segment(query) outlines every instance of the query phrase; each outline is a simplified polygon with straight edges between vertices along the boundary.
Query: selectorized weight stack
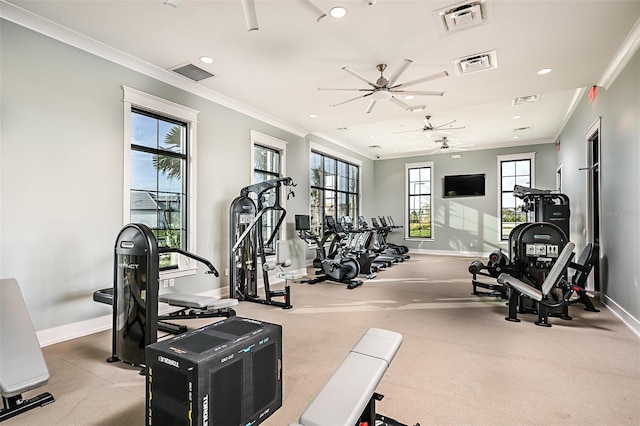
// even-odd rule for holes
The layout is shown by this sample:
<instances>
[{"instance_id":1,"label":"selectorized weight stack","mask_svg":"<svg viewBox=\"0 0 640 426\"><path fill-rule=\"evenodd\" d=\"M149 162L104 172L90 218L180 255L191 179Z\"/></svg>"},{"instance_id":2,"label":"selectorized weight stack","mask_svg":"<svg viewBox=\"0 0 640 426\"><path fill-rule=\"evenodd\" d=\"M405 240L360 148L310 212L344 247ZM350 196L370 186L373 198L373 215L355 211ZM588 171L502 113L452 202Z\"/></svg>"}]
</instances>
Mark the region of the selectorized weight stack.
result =
<instances>
[{"instance_id":1,"label":"selectorized weight stack","mask_svg":"<svg viewBox=\"0 0 640 426\"><path fill-rule=\"evenodd\" d=\"M276 306L286 309L292 308L291 301L290 288L286 280L284 290L270 290L269 275L270 266L266 258L266 250L276 239L287 212L280 204L282 186L291 187L295 185L291 177L285 177L255 184L243 188L239 196L235 198L230 207L230 220L229 255L230 274L229 281L230 297L243 301L248 301ZM263 224L267 217L272 214L276 216L277 220L268 236L263 235ZM261 298L258 293L258 273L262 273L265 297ZM274 297L283 297L282 301L273 300ZM286 197L293 196L293 192L290 190ZM252 198L252 193L256 197L257 203ZM273 195L273 201L268 200Z\"/></svg>"}]
</instances>

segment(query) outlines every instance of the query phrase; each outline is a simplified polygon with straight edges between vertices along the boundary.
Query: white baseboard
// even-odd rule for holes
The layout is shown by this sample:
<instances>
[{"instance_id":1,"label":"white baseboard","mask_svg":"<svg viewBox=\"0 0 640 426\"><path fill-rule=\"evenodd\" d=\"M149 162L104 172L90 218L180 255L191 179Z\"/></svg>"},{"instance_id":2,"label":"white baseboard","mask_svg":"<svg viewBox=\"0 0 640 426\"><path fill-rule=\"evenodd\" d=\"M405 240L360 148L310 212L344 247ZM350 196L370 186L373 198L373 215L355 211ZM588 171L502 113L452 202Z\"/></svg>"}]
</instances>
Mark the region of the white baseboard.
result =
<instances>
[{"instance_id":1,"label":"white baseboard","mask_svg":"<svg viewBox=\"0 0 640 426\"><path fill-rule=\"evenodd\" d=\"M440 250L426 249L410 248L409 253L407 254L411 255L411 253L421 254L440 255L454 256L469 257L477 257L484 258L488 257L490 253L480 252L475 252L448 250Z\"/></svg>"},{"instance_id":2,"label":"white baseboard","mask_svg":"<svg viewBox=\"0 0 640 426\"><path fill-rule=\"evenodd\" d=\"M619 318L624 325L634 334L640 338L640 321L634 317L607 295L601 295L601 299L604 304L614 315Z\"/></svg>"},{"instance_id":3,"label":"white baseboard","mask_svg":"<svg viewBox=\"0 0 640 426\"><path fill-rule=\"evenodd\" d=\"M101 332L112 328L113 316L109 314L69 324L42 330L36 332L37 337L41 347L45 347L51 345ZM228 297L228 288L219 288L197 294L201 296L221 298ZM177 309L161 302L158 309L159 315L165 315Z\"/></svg>"}]
</instances>

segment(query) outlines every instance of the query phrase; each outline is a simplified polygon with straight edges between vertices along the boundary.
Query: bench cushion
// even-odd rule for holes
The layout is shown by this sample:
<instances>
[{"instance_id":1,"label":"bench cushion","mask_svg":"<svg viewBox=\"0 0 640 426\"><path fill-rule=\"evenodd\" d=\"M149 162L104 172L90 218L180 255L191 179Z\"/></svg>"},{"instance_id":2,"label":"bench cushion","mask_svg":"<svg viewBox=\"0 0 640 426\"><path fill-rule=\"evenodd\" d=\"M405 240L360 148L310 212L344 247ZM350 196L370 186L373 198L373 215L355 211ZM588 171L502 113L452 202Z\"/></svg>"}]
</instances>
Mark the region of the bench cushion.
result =
<instances>
[{"instance_id":1,"label":"bench cushion","mask_svg":"<svg viewBox=\"0 0 640 426\"><path fill-rule=\"evenodd\" d=\"M238 305L238 299L218 299L214 297L201 296L189 294L175 293L168 293L158 296L158 300L161 302L166 303L172 306L205 310L215 310L229 308Z\"/></svg>"},{"instance_id":2,"label":"bench cushion","mask_svg":"<svg viewBox=\"0 0 640 426\"><path fill-rule=\"evenodd\" d=\"M28 311L17 281L13 278L0 280L0 385L2 396L11 397L46 384L49 378L49 372L46 364Z\"/></svg>"}]
</instances>

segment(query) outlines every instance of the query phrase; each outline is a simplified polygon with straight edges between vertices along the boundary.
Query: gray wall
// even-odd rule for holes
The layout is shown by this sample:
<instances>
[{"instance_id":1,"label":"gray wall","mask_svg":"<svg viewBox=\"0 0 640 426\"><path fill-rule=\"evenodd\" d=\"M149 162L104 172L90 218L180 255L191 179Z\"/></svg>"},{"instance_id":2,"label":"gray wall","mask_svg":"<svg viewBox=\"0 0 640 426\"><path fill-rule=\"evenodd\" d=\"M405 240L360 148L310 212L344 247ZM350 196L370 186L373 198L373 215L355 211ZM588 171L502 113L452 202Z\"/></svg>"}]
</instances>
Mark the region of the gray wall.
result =
<instances>
[{"instance_id":1,"label":"gray wall","mask_svg":"<svg viewBox=\"0 0 640 426\"><path fill-rule=\"evenodd\" d=\"M376 204L375 210L377 215L392 216L397 225L404 223L405 207L405 163L432 161L434 169L433 182L434 228L432 241L404 240L404 230L399 230L390 234L389 241L403 244L415 249L472 253L488 253L498 247L506 248L506 244L499 244L497 178L497 155L535 152L535 187L545 189L555 189L556 152L554 143L489 150L460 152L461 158L453 160L449 154L443 154L377 161L375 172ZM482 173L486 174L486 195L475 197L443 198L443 176L449 175Z\"/></svg>"},{"instance_id":2,"label":"gray wall","mask_svg":"<svg viewBox=\"0 0 640 426\"><path fill-rule=\"evenodd\" d=\"M579 248L585 245L587 171L577 171L587 165L586 133L599 116L601 119L601 160L600 164L601 184L601 220L602 290L606 298L618 305L638 321L640 320L640 280L636 263L638 259L637 245L640 240L640 147L640 51L638 51L624 70L607 90L599 88L596 100L590 104L586 93L580 102L560 137L561 147L557 160L563 164L563 190L571 198L572 218L572 236Z\"/></svg>"},{"instance_id":3,"label":"gray wall","mask_svg":"<svg viewBox=\"0 0 640 426\"><path fill-rule=\"evenodd\" d=\"M117 233L123 225L123 85L199 110L197 158L197 254L209 259L221 271L228 267L228 208L242 187L250 183L250 131L254 130L287 141L287 173L299 185L287 205L289 238L296 238L292 223L295 214L309 214L308 161L309 141L207 100L6 21L0 25L2 111L0 157L0 276L18 278L36 329L44 330L110 314L110 307L92 302L92 291L112 285L113 247ZM201 270L197 275L177 280L175 290L196 293L227 286L227 277L214 278ZM372 199L373 161L363 158L363 199ZM314 137L315 141L338 151L342 148Z\"/></svg>"}]
</instances>

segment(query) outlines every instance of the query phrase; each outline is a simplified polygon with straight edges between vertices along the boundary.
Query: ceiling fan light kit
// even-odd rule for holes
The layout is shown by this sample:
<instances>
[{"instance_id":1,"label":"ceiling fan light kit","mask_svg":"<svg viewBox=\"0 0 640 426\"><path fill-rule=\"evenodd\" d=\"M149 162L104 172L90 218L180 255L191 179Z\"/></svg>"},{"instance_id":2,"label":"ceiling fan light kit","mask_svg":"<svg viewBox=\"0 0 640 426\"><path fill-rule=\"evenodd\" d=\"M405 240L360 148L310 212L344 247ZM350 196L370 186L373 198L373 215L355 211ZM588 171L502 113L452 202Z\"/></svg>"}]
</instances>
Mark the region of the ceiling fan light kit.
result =
<instances>
[{"instance_id":1,"label":"ceiling fan light kit","mask_svg":"<svg viewBox=\"0 0 640 426\"><path fill-rule=\"evenodd\" d=\"M351 89L318 88L318 90L333 90L367 92L357 97L335 104L330 106L335 107L359 99L371 96L372 98L365 112L370 114L377 101L383 101L387 100L408 111L416 112L424 110L425 106L412 107L393 95L434 96L443 96L444 92L440 91L406 91L405 88L439 78L445 77L449 75L447 71L444 71L404 83L396 84L400 77L412 63L413 61L409 59L404 59L402 63L388 79L383 75L387 67L386 63L376 65L376 69L381 73L379 77L374 83L357 72L347 67L341 68L345 71L369 85L369 88Z\"/></svg>"}]
</instances>

